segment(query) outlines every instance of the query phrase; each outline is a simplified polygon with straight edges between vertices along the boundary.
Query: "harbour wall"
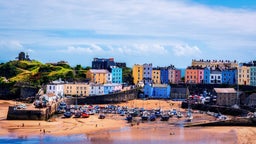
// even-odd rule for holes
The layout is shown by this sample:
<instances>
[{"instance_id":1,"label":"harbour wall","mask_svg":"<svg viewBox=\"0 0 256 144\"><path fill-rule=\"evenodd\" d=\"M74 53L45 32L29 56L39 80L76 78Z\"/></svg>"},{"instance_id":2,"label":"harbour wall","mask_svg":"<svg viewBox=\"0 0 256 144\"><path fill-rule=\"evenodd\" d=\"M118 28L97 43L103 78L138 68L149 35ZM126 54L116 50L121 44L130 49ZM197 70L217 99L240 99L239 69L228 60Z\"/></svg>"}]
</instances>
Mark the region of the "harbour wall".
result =
<instances>
[{"instance_id":1,"label":"harbour wall","mask_svg":"<svg viewBox=\"0 0 256 144\"><path fill-rule=\"evenodd\" d=\"M17 109L16 106L9 106L7 117L7 120L48 120L56 111L59 104L59 102L55 102L57 103L54 103L50 106L45 107L47 108L30 109Z\"/></svg>"},{"instance_id":2,"label":"harbour wall","mask_svg":"<svg viewBox=\"0 0 256 144\"><path fill-rule=\"evenodd\" d=\"M136 99L138 98L138 94L140 90L138 89L131 89L133 90L124 91L116 93L104 95L95 96L81 97L75 97L66 99L65 102L68 104L75 104L77 103L78 105L89 104L112 104L116 103L125 102L131 100Z\"/></svg>"},{"instance_id":3,"label":"harbour wall","mask_svg":"<svg viewBox=\"0 0 256 144\"><path fill-rule=\"evenodd\" d=\"M249 111L242 109L238 109L230 107L226 107L213 105L197 104L192 104L191 103L190 108L197 110L205 111L209 111L213 112L218 113L229 115L236 116L245 116L247 115ZM182 102L182 103L181 107L187 109L188 107L188 103L186 102Z\"/></svg>"}]
</instances>

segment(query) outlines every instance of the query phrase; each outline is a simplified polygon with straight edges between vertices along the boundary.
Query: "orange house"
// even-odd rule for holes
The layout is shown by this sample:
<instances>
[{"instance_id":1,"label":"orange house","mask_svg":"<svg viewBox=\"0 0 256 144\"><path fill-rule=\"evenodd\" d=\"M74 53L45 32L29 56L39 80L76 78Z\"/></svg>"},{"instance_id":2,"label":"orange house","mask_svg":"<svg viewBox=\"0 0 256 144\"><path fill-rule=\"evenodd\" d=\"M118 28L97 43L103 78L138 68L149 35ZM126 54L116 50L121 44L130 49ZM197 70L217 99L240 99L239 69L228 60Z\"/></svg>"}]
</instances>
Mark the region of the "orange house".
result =
<instances>
[{"instance_id":1,"label":"orange house","mask_svg":"<svg viewBox=\"0 0 256 144\"><path fill-rule=\"evenodd\" d=\"M196 84L204 82L203 81L204 75L203 77L204 71L202 68L198 67L189 67L186 69L185 78L185 83L192 83Z\"/></svg>"}]
</instances>

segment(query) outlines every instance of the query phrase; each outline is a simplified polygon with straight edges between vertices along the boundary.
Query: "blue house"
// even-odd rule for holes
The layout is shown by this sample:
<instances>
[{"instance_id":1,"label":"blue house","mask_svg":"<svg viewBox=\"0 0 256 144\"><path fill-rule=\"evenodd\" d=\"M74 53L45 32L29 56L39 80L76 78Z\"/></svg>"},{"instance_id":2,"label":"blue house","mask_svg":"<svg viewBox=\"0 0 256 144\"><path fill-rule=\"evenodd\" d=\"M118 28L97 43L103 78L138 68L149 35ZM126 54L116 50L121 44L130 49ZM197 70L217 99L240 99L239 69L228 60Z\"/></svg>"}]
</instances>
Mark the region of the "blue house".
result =
<instances>
[{"instance_id":1,"label":"blue house","mask_svg":"<svg viewBox=\"0 0 256 144\"><path fill-rule=\"evenodd\" d=\"M122 68L116 67L117 66L113 66L111 67L112 79L112 83L122 83Z\"/></svg>"},{"instance_id":2,"label":"blue house","mask_svg":"<svg viewBox=\"0 0 256 144\"><path fill-rule=\"evenodd\" d=\"M144 93L145 97L152 98L170 98L171 89L170 85L164 84L154 84L152 85L148 84L144 86Z\"/></svg>"},{"instance_id":3,"label":"blue house","mask_svg":"<svg viewBox=\"0 0 256 144\"><path fill-rule=\"evenodd\" d=\"M204 76L203 83L205 84L209 84L210 82L210 77L211 69L208 67L207 66L204 70Z\"/></svg>"},{"instance_id":4,"label":"blue house","mask_svg":"<svg viewBox=\"0 0 256 144\"><path fill-rule=\"evenodd\" d=\"M224 84L228 84L233 85L231 84L236 84L237 82L236 73L237 75L237 69L224 69L222 72L222 83Z\"/></svg>"},{"instance_id":5,"label":"blue house","mask_svg":"<svg viewBox=\"0 0 256 144\"><path fill-rule=\"evenodd\" d=\"M160 71L160 80L162 84L168 84L169 82L168 75L169 73L167 68L161 68Z\"/></svg>"}]
</instances>

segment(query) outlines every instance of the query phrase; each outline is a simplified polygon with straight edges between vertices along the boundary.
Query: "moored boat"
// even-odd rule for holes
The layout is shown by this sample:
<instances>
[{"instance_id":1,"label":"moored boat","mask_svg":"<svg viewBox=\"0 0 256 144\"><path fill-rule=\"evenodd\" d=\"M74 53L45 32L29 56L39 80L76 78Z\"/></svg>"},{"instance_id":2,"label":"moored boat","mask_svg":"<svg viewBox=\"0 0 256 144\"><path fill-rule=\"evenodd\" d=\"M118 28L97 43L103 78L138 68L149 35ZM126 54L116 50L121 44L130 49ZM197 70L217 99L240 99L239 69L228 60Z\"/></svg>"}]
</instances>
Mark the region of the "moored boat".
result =
<instances>
[{"instance_id":1,"label":"moored boat","mask_svg":"<svg viewBox=\"0 0 256 144\"><path fill-rule=\"evenodd\" d=\"M70 111L66 111L64 114L64 117L69 118L73 115L72 114Z\"/></svg>"},{"instance_id":2,"label":"moored boat","mask_svg":"<svg viewBox=\"0 0 256 144\"><path fill-rule=\"evenodd\" d=\"M99 114L99 117L97 118L101 119L105 119L105 115L103 114Z\"/></svg>"},{"instance_id":3,"label":"moored boat","mask_svg":"<svg viewBox=\"0 0 256 144\"><path fill-rule=\"evenodd\" d=\"M90 116L87 112L83 112L81 115L82 118L89 118Z\"/></svg>"}]
</instances>

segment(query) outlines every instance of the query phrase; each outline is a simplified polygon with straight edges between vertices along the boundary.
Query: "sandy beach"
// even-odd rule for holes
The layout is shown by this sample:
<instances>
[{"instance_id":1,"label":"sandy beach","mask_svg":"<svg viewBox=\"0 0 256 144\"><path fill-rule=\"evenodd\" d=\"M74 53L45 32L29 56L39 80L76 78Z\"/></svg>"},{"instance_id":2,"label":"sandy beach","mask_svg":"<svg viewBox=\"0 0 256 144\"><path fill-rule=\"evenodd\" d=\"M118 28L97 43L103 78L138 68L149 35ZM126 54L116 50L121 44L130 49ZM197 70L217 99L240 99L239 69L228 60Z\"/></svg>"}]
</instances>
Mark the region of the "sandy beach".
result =
<instances>
[{"instance_id":1,"label":"sandy beach","mask_svg":"<svg viewBox=\"0 0 256 144\"><path fill-rule=\"evenodd\" d=\"M111 144L112 138L116 141L121 140L119 141L125 140L129 141L133 140L146 142L154 139L154 142L157 142L157 137L162 142L175 142L180 141L181 143L202 141L208 143L207 139L216 139L215 143L236 143L241 144L256 143L255 133L256 135L256 127L204 127L186 128L174 126L173 124L183 120L181 119L172 118L167 122L163 122L159 121L155 122L145 122L138 125L132 126L124 120L125 117L113 114L108 114L105 119L98 119L98 115L93 115L88 118L63 118L62 115L55 116L48 121L37 121L15 120L6 120L8 106L15 105L15 101L0 100L0 136L12 135L20 137L43 135L63 136L77 134L85 134L98 142L97 140L105 139L107 138ZM186 111L180 108L180 102L167 101L161 100L133 100L128 102L117 104L121 106L136 107L143 107L146 109L161 108L165 110L176 108L182 111ZM194 113L194 119L203 120L215 120L212 117L205 115ZM113 131L110 134L109 131Z\"/></svg>"}]
</instances>

